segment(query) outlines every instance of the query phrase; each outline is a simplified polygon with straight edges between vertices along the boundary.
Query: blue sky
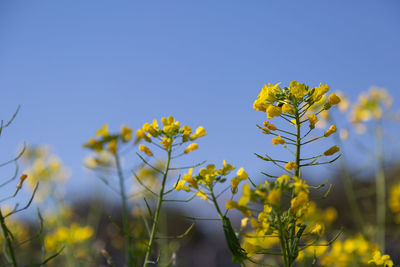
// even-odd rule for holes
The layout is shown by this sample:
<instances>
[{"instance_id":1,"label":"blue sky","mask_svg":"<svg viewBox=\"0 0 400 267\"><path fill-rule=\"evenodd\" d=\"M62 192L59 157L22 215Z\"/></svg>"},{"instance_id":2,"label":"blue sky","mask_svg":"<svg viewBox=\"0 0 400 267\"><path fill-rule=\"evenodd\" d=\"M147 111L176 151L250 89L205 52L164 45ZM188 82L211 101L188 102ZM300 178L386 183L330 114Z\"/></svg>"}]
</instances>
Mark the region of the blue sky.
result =
<instances>
[{"instance_id":1,"label":"blue sky","mask_svg":"<svg viewBox=\"0 0 400 267\"><path fill-rule=\"evenodd\" d=\"M342 90L354 100L358 94L373 85L387 88L395 98L394 107L398 110L400 62L400 3L395 1L152 1L0 1L0 87L2 94L0 109L1 118L7 119L20 103L22 108L14 124L4 134L0 142L2 149L1 159L7 159L22 141L37 144L50 144L72 171L71 190L80 188L83 183L98 182L88 177L81 164L87 152L80 147L104 123L109 123L111 128L117 130L123 123L138 129L144 122L172 114L181 122L192 126L203 125L208 131L208 136L199 142L200 150L193 153L190 159L196 162L206 159L212 162L221 162L224 158L236 165L245 167L254 176L267 165L253 157L253 152L271 151L279 153L276 148L271 148L270 140L258 132L255 126L266 118L263 114L252 110L252 104L263 84L298 80L314 86L321 82L329 84L333 90Z\"/></svg>"}]
</instances>

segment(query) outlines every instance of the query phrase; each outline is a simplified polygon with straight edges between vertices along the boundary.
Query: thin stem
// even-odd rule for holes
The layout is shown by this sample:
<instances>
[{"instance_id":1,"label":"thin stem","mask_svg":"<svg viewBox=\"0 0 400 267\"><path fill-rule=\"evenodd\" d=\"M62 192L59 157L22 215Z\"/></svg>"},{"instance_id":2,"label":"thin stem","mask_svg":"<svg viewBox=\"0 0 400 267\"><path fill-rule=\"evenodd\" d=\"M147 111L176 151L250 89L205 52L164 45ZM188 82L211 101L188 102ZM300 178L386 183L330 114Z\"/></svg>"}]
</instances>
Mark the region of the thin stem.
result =
<instances>
[{"instance_id":1,"label":"thin stem","mask_svg":"<svg viewBox=\"0 0 400 267\"><path fill-rule=\"evenodd\" d=\"M146 250L145 258L144 260L143 267L147 267L148 265L151 254L155 239L157 230L158 230L158 226L161 209L165 187L166 182L168 174L171 158L171 147L168 151L168 156L164 171L161 187L160 192L158 196L157 206L156 211L154 217L150 238L148 246Z\"/></svg>"},{"instance_id":2,"label":"thin stem","mask_svg":"<svg viewBox=\"0 0 400 267\"><path fill-rule=\"evenodd\" d=\"M284 232L281 220L279 214L276 215L278 215L279 227L279 233L280 231L279 237L281 245L281 248L284 260L284 266L287 267L289 266L288 263L287 249L285 241Z\"/></svg>"},{"instance_id":3,"label":"thin stem","mask_svg":"<svg viewBox=\"0 0 400 267\"><path fill-rule=\"evenodd\" d=\"M346 195L349 202L350 207L351 211L355 224L359 226L360 228L360 232L364 234L365 234L365 230L364 221L361 211L356 198L356 194L353 185L352 178L347 167L345 155L343 151L344 146L342 141L339 135L334 135L336 141L339 145L343 154L343 158L340 165L343 175L341 175L344 185ZM335 121L331 117L332 124L335 124Z\"/></svg>"},{"instance_id":4,"label":"thin stem","mask_svg":"<svg viewBox=\"0 0 400 267\"><path fill-rule=\"evenodd\" d=\"M120 190L121 195L122 211L122 225L124 233L125 251L125 259L127 262L128 266L132 266L133 264L132 258L131 258L133 254L132 251L131 242L129 234L129 213L127 205L127 201L124 181L125 181L122 170L120 160L118 154L115 154L115 160L118 174Z\"/></svg>"},{"instance_id":5,"label":"thin stem","mask_svg":"<svg viewBox=\"0 0 400 267\"><path fill-rule=\"evenodd\" d=\"M300 172L301 148L301 129L300 116L298 108L298 104L296 102L296 108L295 106L296 112L295 111L296 127L296 165L295 174L298 178L300 176ZM290 235L289 243L287 248L288 252L288 266L290 267L292 266L296 259L297 255L290 255L296 251L297 251L296 247L291 247L291 243L293 246L297 246L297 244L295 244L291 241L295 240L296 220L297 219L293 219L293 223L290 225L292 225L289 231ZM294 190L292 193L292 199L294 196Z\"/></svg>"},{"instance_id":6,"label":"thin stem","mask_svg":"<svg viewBox=\"0 0 400 267\"><path fill-rule=\"evenodd\" d=\"M386 195L386 189L384 168L383 141L383 129L380 124L376 129L375 135L376 139L377 147L377 157L376 180L377 195L376 199L377 203L377 215L376 213L377 219L377 242L381 251L385 252L385 234L386 212L386 207L385 203Z\"/></svg>"}]
</instances>

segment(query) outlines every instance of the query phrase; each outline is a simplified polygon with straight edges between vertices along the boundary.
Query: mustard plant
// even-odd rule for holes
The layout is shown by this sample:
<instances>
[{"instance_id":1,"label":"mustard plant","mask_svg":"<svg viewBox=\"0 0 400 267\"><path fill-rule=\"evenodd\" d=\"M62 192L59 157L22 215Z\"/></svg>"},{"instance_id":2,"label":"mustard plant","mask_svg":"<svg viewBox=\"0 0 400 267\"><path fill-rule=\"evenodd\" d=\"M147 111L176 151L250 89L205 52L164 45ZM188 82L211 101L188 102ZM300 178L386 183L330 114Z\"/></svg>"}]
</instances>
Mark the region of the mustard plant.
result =
<instances>
[{"instance_id":1,"label":"mustard plant","mask_svg":"<svg viewBox=\"0 0 400 267\"><path fill-rule=\"evenodd\" d=\"M191 127L185 125L181 127L180 123L171 116L165 118L161 118L162 127L159 126L156 120L151 123L145 123L142 128L137 130L136 134L139 142L143 140L149 144L157 148L166 154L166 161L162 170L159 169L138 153L138 155L143 162L150 167L160 173L162 177L160 185L159 192L153 192L150 188L144 187L150 192L157 197L155 211L146 203L151 220L149 231L149 238L143 263L143 266L147 266L150 264L158 264L161 257L161 250L156 260L151 259L156 239L167 239L171 237L161 236L158 232L161 212L163 203L167 201L166 196L175 190L173 189L180 184L179 178L177 184L168 190L167 185L168 177L171 176L171 172L179 171L182 167L171 167L173 159L187 154L197 149L199 144L192 142L207 134L203 127L199 126L193 134ZM153 158L154 154L147 145L141 144L138 149L149 158ZM185 236L190 230L192 226L181 235L177 237L181 238ZM141 182L140 177L134 174L137 180ZM182 148L185 144L186 148Z\"/></svg>"},{"instance_id":2,"label":"mustard plant","mask_svg":"<svg viewBox=\"0 0 400 267\"><path fill-rule=\"evenodd\" d=\"M39 231L36 235L29 236L28 231L22 226L23 225L10 217L28 209L31 205L36 195L38 189L39 183L37 182L34 184L32 192L28 202L20 208L19 203L15 203L13 208L9 209L4 203L15 198L22 188L25 181L32 179L28 174L24 173L19 176L19 181L16 186L14 193L0 199L1 206L0 209L0 224L2 232L0 239L4 244L3 251L0 255L0 260L3 266L11 266L15 267L22 266L24 259L20 256L24 254L20 249L23 244L29 243L35 240L43 240L43 219L39 210L38 215L40 226ZM14 163L15 170L13 176L0 184L0 187L4 187L15 182L18 176L19 166L18 161L24 154L26 148L25 145L19 151L17 156L5 162L0 163L0 167L4 167ZM53 252L50 256L45 256L46 249L42 243L41 248L43 252L42 256L39 262L31 264L40 266L44 265L56 257L62 252L63 248ZM4 123L1 119L0 126L0 135L2 135L4 130L11 125L19 110L19 106L16 111L8 122Z\"/></svg>"},{"instance_id":3,"label":"mustard plant","mask_svg":"<svg viewBox=\"0 0 400 267\"><path fill-rule=\"evenodd\" d=\"M99 173L98 177L110 188L120 196L122 211L122 224L121 231L124 237L124 253L126 262L126 266L134 266L134 261L132 237L130 229L129 215L128 200L128 196L126 186L126 181L121 161L121 150L123 147L128 145L132 138L132 129L124 125L121 128L120 132L111 134L107 124L104 124L96 133L95 138L91 138L83 146L96 153L94 155L86 159L86 165ZM104 174L112 176L116 171L119 187L116 188L111 182L109 177L104 177Z\"/></svg>"},{"instance_id":4,"label":"mustard plant","mask_svg":"<svg viewBox=\"0 0 400 267\"><path fill-rule=\"evenodd\" d=\"M319 104L321 100L328 92L330 86L322 85L312 88L293 80L288 87L280 88L279 84L264 86L253 106L255 110L265 112L268 119L280 118L289 127L279 128L269 121L265 121L262 126L256 125L264 134L272 136L272 145L282 146L294 156L293 160L276 159L267 154L255 154L259 159L272 163L285 173L281 177L262 172L267 178L261 184L256 185L241 168L231 182L232 198L225 203L226 212L222 211L214 193L216 184L226 182L225 176L234 168L225 163L223 168L216 170L214 165L209 165L194 176L191 169L183 178L176 190L197 190L200 185L207 190L200 190L197 194L214 204L222 224L228 246L233 256L233 261L245 265L247 261L258 264L264 263L251 257L258 254L280 256L283 260L284 266L293 266L300 251L312 245L329 246L338 236L327 242L318 243L320 237L324 235L325 226L322 222L311 224L306 220L310 205L309 194L311 188L320 189L327 185L326 182L316 186L308 185L302 176L301 168L332 163L338 159L340 155L330 158L340 150L337 146L333 146L315 156L303 156L306 145L328 137L337 131L336 126L332 125L317 137L309 138L310 133L315 129L319 114L340 103L340 99L336 94L332 93L315 113L308 113L312 108ZM266 249L260 246L247 243L239 244L239 236L261 240L270 239L279 240L280 247L278 250L274 248ZM227 216L228 211L233 209L240 211L245 217L242 221L240 231L234 231ZM242 195L238 201L233 200L233 196L238 192L239 181L247 180L251 183L243 184ZM244 232L249 222L253 230L248 233ZM329 188L322 197L326 197L330 190ZM183 185L184 181L188 182L188 186ZM308 127L304 133L304 126Z\"/></svg>"}]
</instances>

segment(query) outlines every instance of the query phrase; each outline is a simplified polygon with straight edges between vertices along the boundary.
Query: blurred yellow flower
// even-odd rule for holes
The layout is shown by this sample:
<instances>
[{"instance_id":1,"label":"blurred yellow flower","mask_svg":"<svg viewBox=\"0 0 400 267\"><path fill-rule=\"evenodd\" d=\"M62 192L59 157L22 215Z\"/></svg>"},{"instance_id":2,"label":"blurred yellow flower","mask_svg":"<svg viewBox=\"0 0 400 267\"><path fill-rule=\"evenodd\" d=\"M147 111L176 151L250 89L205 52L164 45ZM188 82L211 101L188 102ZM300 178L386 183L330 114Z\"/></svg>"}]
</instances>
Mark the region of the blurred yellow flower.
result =
<instances>
[{"instance_id":1,"label":"blurred yellow flower","mask_svg":"<svg viewBox=\"0 0 400 267\"><path fill-rule=\"evenodd\" d=\"M329 129L325 131L324 136L325 137L329 137L329 136L337 131L336 125L331 125Z\"/></svg>"},{"instance_id":2,"label":"blurred yellow flower","mask_svg":"<svg viewBox=\"0 0 400 267\"><path fill-rule=\"evenodd\" d=\"M315 128L315 124L319 121L318 120L317 116L313 113L309 115L308 114L308 118L310 125L309 124L310 129L314 129Z\"/></svg>"},{"instance_id":3,"label":"blurred yellow flower","mask_svg":"<svg viewBox=\"0 0 400 267\"><path fill-rule=\"evenodd\" d=\"M193 143L191 144L185 148L184 153L186 154L197 149L198 148L198 144L197 143Z\"/></svg>"},{"instance_id":4,"label":"blurred yellow flower","mask_svg":"<svg viewBox=\"0 0 400 267\"><path fill-rule=\"evenodd\" d=\"M139 147L139 150L143 152L147 155L149 156L153 156L153 154L151 150L146 146L141 144Z\"/></svg>"},{"instance_id":5,"label":"blurred yellow flower","mask_svg":"<svg viewBox=\"0 0 400 267\"><path fill-rule=\"evenodd\" d=\"M279 134L278 137L272 139L272 144L275 145L281 144L281 145L285 144L284 138L283 140Z\"/></svg>"},{"instance_id":6,"label":"blurred yellow flower","mask_svg":"<svg viewBox=\"0 0 400 267\"><path fill-rule=\"evenodd\" d=\"M329 105L331 105L331 106L339 104L341 101L340 97L338 96L334 93L333 92L330 96L329 94L328 101Z\"/></svg>"},{"instance_id":7,"label":"blurred yellow flower","mask_svg":"<svg viewBox=\"0 0 400 267\"><path fill-rule=\"evenodd\" d=\"M393 265L393 264L392 260L391 260L389 255L385 254L386 255L380 255L382 254L378 251L377 250L374 254L372 259L368 261L368 264L374 263L375 264L378 266L388 267L392 267Z\"/></svg>"},{"instance_id":8,"label":"blurred yellow flower","mask_svg":"<svg viewBox=\"0 0 400 267\"><path fill-rule=\"evenodd\" d=\"M290 171L297 168L298 166L295 162L291 161L289 162L285 165L285 169L289 171Z\"/></svg>"},{"instance_id":9,"label":"blurred yellow flower","mask_svg":"<svg viewBox=\"0 0 400 267\"><path fill-rule=\"evenodd\" d=\"M121 137L123 141L123 142L127 142L131 140L132 136L132 129L124 125L122 125L121 130Z\"/></svg>"},{"instance_id":10,"label":"blurred yellow flower","mask_svg":"<svg viewBox=\"0 0 400 267\"><path fill-rule=\"evenodd\" d=\"M96 133L96 137L102 137L102 138L110 136L109 135L108 124L104 124Z\"/></svg>"}]
</instances>

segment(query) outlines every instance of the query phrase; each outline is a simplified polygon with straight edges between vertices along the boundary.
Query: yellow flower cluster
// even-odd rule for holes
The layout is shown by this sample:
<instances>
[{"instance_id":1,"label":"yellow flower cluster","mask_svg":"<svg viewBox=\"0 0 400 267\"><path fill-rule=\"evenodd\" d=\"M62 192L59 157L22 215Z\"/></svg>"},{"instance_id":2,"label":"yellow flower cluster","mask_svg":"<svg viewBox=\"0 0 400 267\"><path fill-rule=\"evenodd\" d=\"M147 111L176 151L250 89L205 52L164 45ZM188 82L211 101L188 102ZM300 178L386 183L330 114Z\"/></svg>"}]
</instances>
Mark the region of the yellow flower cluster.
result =
<instances>
[{"instance_id":1,"label":"yellow flower cluster","mask_svg":"<svg viewBox=\"0 0 400 267\"><path fill-rule=\"evenodd\" d=\"M374 254L372 259L368 261L369 264L373 263L374 264L377 266L388 267L392 267L393 265L393 261L391 260L389 255L385 254L386 255L380 255L382 254L378 251L377 250Z\"/></svg>"},{"instance_id":2,"label":"yellow flower cluster","mask_svg":"<svg viewBox=\"0 0 400 267\"><path fill-rule=\"evenodd\" d=\"M82 227L76 224L73 224L69 227L59 227L56 231L49 235L46 235L44 241L46 250L54 252L58 251L62 246L66 244L70 245L74 245L85 242L87 240L92 237L93 233L93 229L89 226Z\"/></svg>"},{"instance_id":3,"label":"yellow flower cluster","mask_svg":"<svg viewBox=\"0 0 400 267\"><path fill-rule=\"evenodd\" d=\"M229 175L231 171L236 168L229 164L224 160L223 163L223 167L220 169L216 169L214 164L210 164L205 167L200 169L198 175L193 175L193 168L189 169L188 173L184 174L181 180L176 183L174 187L177 191L183 190L188 192L192 190L196 191L196 194L203 199L206 200L208 199L208 192L211 192L216 183L224 183L227 179L222 177ZM237 172L236 177L232 179L232 191L236 190L237 187L240 181L242 181L248 178L247 174L242 167Z\"/></svg>"},{"instance_id":4,"label":"yellow flower cluster","mask_svg":"<svg viewBox=\"0 0 400 267\"><path fill-rule=\"evenodd\" d=\"M253 215L252 211L247 206L249 201L251 197L251 190L249 184L244 184L242 190L242 195L238 202L232 200L228 200L225 205L226 209L236 209L240 211L244 216L248 217L252 217Z\"/></svg>"},{"instance_id":5,"label":"yellow flower cluster","mask_svg":"<svg viewBox=\"0 0 400 267\"><path fill-rule=\"evenodd\" d=\"M382 116L385 108L389 108L392 104L393 101L392 98L385 89L381 88L371 87L368 93L360 95L358 101L354 106L351 114L352 122L357 123L365 122L374 119L380 119Z\"/></svg>"},{"instance_id":6,"label":"yellow flower cluster","mask_svg":"<svg viewBox=\"0 0 400 267\"><path fill-rule=\"evenodd\" d=\"M99 153L105 150L116 156L118 149L118 141L125 143L129 142L132 138L132 129L126 126L125 125L121 126L121 132L114 134L110 134L108 124L104 124L99 130L97 130L95 138L90 138L88 142L83 145L83 147L87 148ZM94 165L95 160L92 160L90 166Z\"/></svg>"},{"instance_id":7,"label":"yellow flower cluster","mask_svg":"<svg viewBox=\"0 0 400 267\"><path fill-rule=\"evenodd\" d=\"M278 245L280 241L278 237L277 238L278 233L277 232L273 232L272 231L270 235L265 235L264 231L250 231L244 236L242 244L243 249L246 251L248 256L250 257L268 249L273 248L277 245Z\"/></svg>"},{"instance_id":8,"label":"yellow flower cluster","mask_svg":"<svg viewBox=\"0 0 400 267\"><path fill-rule=\"evenodd\" d=\"M137 141L144 140L150 143L152 142L152 138L159 138L161 139L160 143L165 150L171 149L173 142L179 137L181 137L181 142L184 143L189 141L193 141L207 134L204 128L200 126L196 130L192 135L192 129L186 125L180 128L180 122L175 120L175 117L170 116L166 118L161 118L162 128L159 127L157 120L153 120L151 124L146 122L141 129L136 130ZM183 153L188 153L197 149L198 145L194 143L188 146Z\"/></svg>"},{"instance_id":9,"label":"yellow flower cluster","mask_svg":"<svg viewBox=\"0 0 400 267\"><path fill-rule=\"evenodd\" d=\"M359 266L367 266L371 264L375 264L377 266L385 267L385 266L389 267L393 266L393 263L388 255L381 255L377 249L377 245L369 243L362 235L356 235L358 236L348 238L344 240L336 240L332 245L329 250L327 249L322 253L318 256L320 265L330 267L334 266L336 267Z\"/></svg>"},{"instance_id":10,"label":"yellow flower cluster","mask_svg":"<svg viewBox=\"0 0 400 267\"><path fill-rule=\"evenodd\" d=\"M295 105L303 101L307 102L310 106L322 99L329 90L329 86L323 85L309 89L308 86L297 81L291 81L289 87L281 88L279 87L280 83L264 85L253 105L254 110L266 112L269 119L279 116L283 113L294 115L296 111ZM332 106L340 103L340 97L333 93L329 97L325 104L325 109L328 109Z\"/></svg>"},{"instance_id":11,"label":"yellow flower cluster","mask_svg":"<svg viewBox=\"0 0 400 267\"><path fill-rule=\"evenodd\" d=\"M43 146L37 147L29 146L25 149L26 153L22 159L24 164L28 168L23 172L29 177L26 181L28 185L29 189L33 189L39 181L40 183L40 187L34 199L35 201L40 202L44 200L53 190L52 183L56 182L61 183L65 182L69 177L69 170L63 165L61 160L56 156L52 154L49 149Z\"/></svg>"}]
</instances>

